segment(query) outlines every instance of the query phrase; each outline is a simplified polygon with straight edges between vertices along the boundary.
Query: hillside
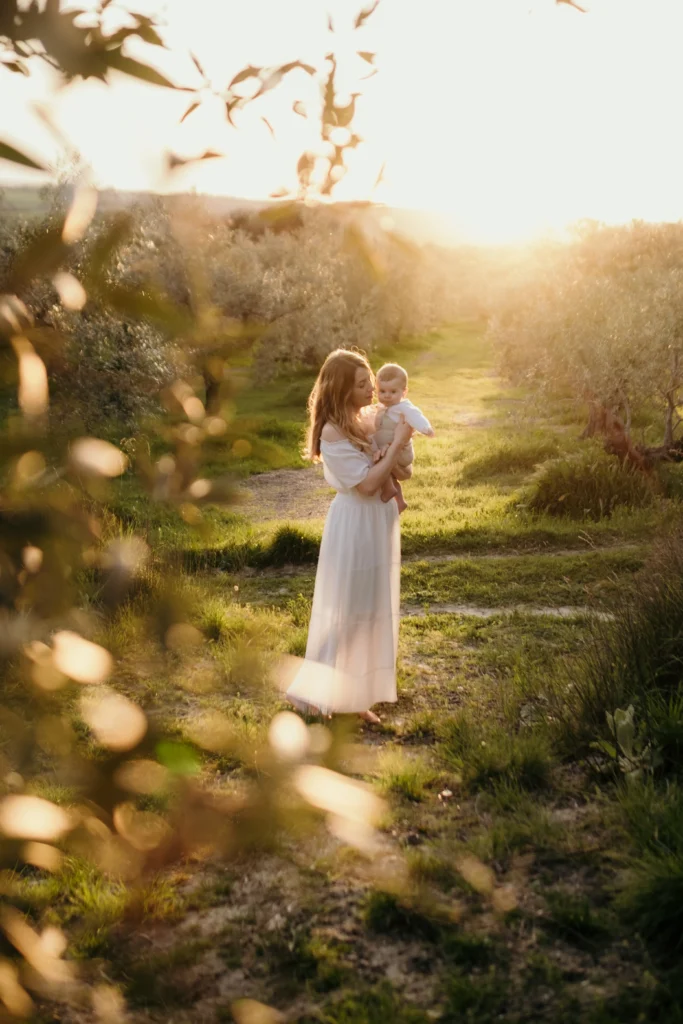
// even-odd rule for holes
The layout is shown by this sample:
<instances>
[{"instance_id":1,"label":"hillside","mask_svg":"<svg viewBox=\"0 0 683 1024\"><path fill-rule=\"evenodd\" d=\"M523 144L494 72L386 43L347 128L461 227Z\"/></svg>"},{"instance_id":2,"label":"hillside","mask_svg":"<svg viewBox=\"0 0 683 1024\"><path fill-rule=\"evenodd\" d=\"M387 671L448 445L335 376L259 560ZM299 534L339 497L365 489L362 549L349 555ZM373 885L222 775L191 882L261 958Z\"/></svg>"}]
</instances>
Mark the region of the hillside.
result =
<instances>
[{"instance_id":1,"label":"hillside","mask_svg":"<svg viewBox=\"0 0 683 1024\"><path fill-rule=\"evenodd\" d=\"M370 204L381 219L387 218L395 230L421 244L428 243L445 246L467 244L467 240L453 217L425 210L406 209L375 204ZM1 208L3 212L19 216L33 216L47 212L49 201L42 188L8 186L0 190L3 199ZM224 217L240 213L254 213L275 205L273 200L262 201L230 196L206 195L200 197L185 193L174 193L174 201L182 204L183 200L201 198L206 208L217 216ZM101 213L111 213L148 201L155 193L104 189L99 192L99 209Z\"/></svg>"}]
</instances>

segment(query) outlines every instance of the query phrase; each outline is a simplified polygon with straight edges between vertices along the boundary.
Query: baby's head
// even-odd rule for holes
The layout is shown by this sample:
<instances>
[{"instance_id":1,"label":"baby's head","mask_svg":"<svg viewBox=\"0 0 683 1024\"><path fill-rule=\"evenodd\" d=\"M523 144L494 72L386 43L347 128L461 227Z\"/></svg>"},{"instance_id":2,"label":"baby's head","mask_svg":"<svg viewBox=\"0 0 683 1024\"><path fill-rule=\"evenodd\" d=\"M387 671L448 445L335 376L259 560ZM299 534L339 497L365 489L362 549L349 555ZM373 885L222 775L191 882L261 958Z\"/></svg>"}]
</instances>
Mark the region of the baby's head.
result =
<instances>
[{"instance_id":1,"label":"baby's head","mask_svg":"<svg viewBox=\"0 0 683 1024\"><path fill-rule=\"evenodd\" d=\"M407 391L408 379L406 371L397 364L390 363L382 366L376 375L376 384L378 399L381 404L388 407L398 404L404 398Z\"/></svg>"}]
</instances>

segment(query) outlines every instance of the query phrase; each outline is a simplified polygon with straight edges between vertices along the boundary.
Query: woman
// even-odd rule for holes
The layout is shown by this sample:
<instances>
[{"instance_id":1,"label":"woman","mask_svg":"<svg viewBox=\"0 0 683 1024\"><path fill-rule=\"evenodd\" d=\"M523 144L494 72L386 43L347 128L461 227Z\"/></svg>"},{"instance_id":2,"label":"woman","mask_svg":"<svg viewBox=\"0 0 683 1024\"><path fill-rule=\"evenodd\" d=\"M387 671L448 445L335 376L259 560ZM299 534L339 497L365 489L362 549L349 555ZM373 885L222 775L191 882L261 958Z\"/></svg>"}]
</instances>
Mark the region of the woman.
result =
<instances>
[{"instance_id":1,"label":"woman","mask_svg":"<svg viewBox=\"0 0 683 1024\"><path fill-rule=\"evenodd\" d=\"M373 452L364 428L361 410L372 402L374 377L366 359L354 351L336 350L326 359L308 401L310 420L307 453L314 462L322 459L326 481L337 491L324 524L306 652L306 660L286 692L288 697L297 707L326 712L357 713L371 724L381 721L370 709L377 702L396 702L396 659L398 638L400 589L400 533L396 501L382 502L379 491L392 474L406 480L412 469L402 470L396 462L413 429L402 420L397 427L394 440L381 458Z\"/></svg>"}]
</instances>

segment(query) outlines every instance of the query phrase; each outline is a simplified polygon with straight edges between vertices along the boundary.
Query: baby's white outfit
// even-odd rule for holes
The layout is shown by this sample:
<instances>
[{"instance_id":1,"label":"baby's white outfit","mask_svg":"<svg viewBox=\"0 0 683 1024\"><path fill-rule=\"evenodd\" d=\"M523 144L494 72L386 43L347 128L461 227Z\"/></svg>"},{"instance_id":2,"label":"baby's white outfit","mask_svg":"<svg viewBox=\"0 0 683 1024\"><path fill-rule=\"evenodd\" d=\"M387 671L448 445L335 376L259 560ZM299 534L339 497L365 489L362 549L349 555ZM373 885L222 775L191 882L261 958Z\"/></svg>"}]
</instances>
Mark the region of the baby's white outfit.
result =
<instances>
[{"instance_id":1,"label":"baby's white outfit","mask_svg":"<svg viewBox=\"0 0 683 1024\"><path fill-rule=\"evenodd\" d=\"M404 416L406 422L418 432L432 437L434 432L430 423L418 407L407 399L402 399L398 404L388 407L378 404L375 422L375 433L372 440L379 449L393 442L395 430L400 420L400 415ZM403 467L410 465L414 459L414 450L411 440L402 450L397 459L397 464Z\"/></svg>"}]
</instances>

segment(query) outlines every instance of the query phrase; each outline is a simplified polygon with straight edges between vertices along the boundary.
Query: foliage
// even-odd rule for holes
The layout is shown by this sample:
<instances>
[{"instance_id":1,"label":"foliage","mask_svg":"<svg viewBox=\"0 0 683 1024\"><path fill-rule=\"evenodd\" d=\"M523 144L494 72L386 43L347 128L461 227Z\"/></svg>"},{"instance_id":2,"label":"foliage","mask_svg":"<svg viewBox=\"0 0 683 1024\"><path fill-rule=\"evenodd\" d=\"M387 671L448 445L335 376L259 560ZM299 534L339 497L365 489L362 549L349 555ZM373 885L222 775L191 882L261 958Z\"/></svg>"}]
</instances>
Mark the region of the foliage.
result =
<instances>
[{"instance_id":1,"label":"foliage","mask_svg":"<svg viewBox=\"0 0 683 1024\"><path fill-rule=\"evenodd\" d=\"M68 80L79 77L106 80L110 71L114 70L154 84L172 87L172 83L156 69L124 52L125 44L133 38L156 47L164 47L154 19L133 10L114 33L105 31L104 4L99 13L86 8L64 10L59 0L48 0L43 6L36 3L25 4L17 0L6 0L0 12L0 45L4 57L3 66L13 73L29 75L31 58L44 61L57 70ZM0 156L26 166L39 166L29 157L3 142L0 147Z\"/></svg>"},{"instance_id":2,"label":"foliage","mask_svg":"<svg viewBox=\"0 0 683 1024\"><path fill-rule=\"evenodd\" d=\"M277 222L261 217L241 227L214 217L195 196L175 199L156 197L129 212L125 236L120 238L107 267L107 291L101 302L92 286L84 309L61 310L58 292L47 282L34 283L19 293L30 306L38 324L58 328L69 341L59 362L51 367L56 384L69 399L83 405L92 423L116 412L115 401L94 402L94 394L122 394L121 423L147 412L150 397L178 367L178 351L168 342L168 332L189 328L190 297L199 282L213 308L214 323L207 330L232 332L234 348L245 347L245 334L256 344L251 363L261 381L302 369L312 372L335 347L356 345L368 351L381 341L431 329L451 317L455 308L447 287L453 268L428 249L408 245L398 238L381 232L371 209L337 206L313 209L297 207ZM44 224L7 220L0 234L4 281L11 281L23 247L47 228L54 228L64 204L57 201ZM94 252L115 226L108 217L96 220L87 242L69 254L68 272L78 280L86 280ZM135 307L136 316L126 315L119 305L122 299ZM210 390L215 383L209 373L205 384ZM208 355L211 336L204 343ZM370 246L374 263L368 264Z\"/></svg>"},{"instance_id":3,"label":"foliage","mask_svg":"<svg viewBox=\"0 0 683 1024\"><path fill-rule=\"evenodd\" d=\"M631 705L626 709L617 708L613 715L606 711L606 718L611 740L594 741L593 748L600 750L613 760L621 772L630 780L639 778L644 771L654 772L663 763L658 749L653 750L648 742L639 736L634 719L634 707Z\"/></svg>"}]
</instances>

